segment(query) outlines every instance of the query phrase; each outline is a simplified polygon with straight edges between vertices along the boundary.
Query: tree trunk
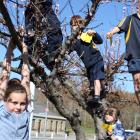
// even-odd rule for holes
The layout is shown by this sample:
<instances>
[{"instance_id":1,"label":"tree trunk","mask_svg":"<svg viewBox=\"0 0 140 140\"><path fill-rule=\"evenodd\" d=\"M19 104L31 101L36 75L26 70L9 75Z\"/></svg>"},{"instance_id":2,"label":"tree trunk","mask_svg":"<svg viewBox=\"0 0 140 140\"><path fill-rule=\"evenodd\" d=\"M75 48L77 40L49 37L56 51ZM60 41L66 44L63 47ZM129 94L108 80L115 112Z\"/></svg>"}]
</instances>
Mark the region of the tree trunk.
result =
<instances>
[{"instance_id":1,"label":"tree trunk","mask_svg":"<svg viewBox=\"0 0 140 140\"><path fill-rule=\"evenodd\" d=\"M81 126L81 123L80 114L78 110L79 109L72 110L72 111L67 107L63 104L63 100L61 96L60 96L58 92L57 94L57 89L53 88L55 87L59 87L61 84L59 80L57 79L55 79L54 78L53 83L50 87L49 85L49 93L51 94L47 94L47 96L54 105L55 103L55 106L60 114L66 118L67 118L67 119L69 122L71 126L71 127L75 133L76 137L76 140L86 140L85 132L83 130Z\"/></svg>"},{"instance_id":2,"label":"tree trunk","mask_svg":"<svg viewBox=\"0 0 140 140\"><path fill-rule=\"evenodd\" d=\"M95 129L96 133L95 131L96 135L96 140L104 140L105 136L106 136L106 132L105 131L102 127L102 123L103 123L102 119L98 117L94 117L94 122L96 126L95 128L96 130Z\"/></svg>"},{"instance_id":3,"label":"tree trunk","mask_svg":"<svg viewBox=\"0 0 140 140\"><path fill-rule=\"evenodd\" d=\"M69 121L72 128L75 133L76 137L76 140L86 140L85 132L83 130L81 126L80 116L78 115L80 115L77 109L73 114L73 118L70 120Z\"/></svg>"},{"instance_id":4,"label":"tree trunk","mask_svg":"<svg viewBox=\"0 0 140 140\"><path fill-rule=\"evenodd\" d=\"M86 140L86 137L84 132L80 125L75 125L77 126L73 126L72 128L74 131L76 136L76 140Z\"/></svg>"}]
</instances>

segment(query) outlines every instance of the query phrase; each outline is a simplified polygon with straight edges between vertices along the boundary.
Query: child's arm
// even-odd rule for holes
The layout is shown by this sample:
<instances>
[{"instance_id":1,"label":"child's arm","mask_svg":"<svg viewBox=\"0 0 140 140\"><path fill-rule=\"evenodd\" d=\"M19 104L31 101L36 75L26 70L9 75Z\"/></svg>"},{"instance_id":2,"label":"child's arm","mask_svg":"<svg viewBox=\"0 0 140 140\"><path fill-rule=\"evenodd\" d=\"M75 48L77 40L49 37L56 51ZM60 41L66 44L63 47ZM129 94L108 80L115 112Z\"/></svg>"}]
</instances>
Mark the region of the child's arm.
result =
<instances>
[{"instance_id":1,"label":"child's arm","mask_svg":"<svg viewBox=\"0 0 140 140\"><path fill-rule=\"evenodd\" d=\"M113 37L113 35L119 32L120 32L120 28L118 27L113 27L115 28L111 31L107 33L107 38L109 39Z\"/></svg>"},{"instance_id":2,"label":"child's arm","mask_svg":"<svg viewBox=\"0 0 140 140\"><path fill-rule=\"evenodd\" d=\"M120 23L115 27L114 27L112 31L107 33L107 38L110 38L108 39L112 38L113 35L117 33L127 32L130 25L131 17L132 16L128 16L126 17L120 21Z\"/></svg>"},{"instance_id":3,"label":"child's arm","mask_svg":"<svg viewBox=\"0 0 140 140\"><path fill-rule=\"evenodd\" d=\"M95 44L102 44L103 42L102 38L101 37L96 31L92 30L88 30L87 34L88 32L88 35L92 35L93 36L92 39Z\"/></svg>"},{"instance_id":4,"label":"child's arm","mask_svg":"<svg viewBox=\"0 0 140 140\"><path fill-rule=\"evenodd\" d=\"M12 38L9 43L8 48L6 53L5 58L3 62L3 67L0 79L0 100L3 100L3 96L4 97L7 86L7 84L8 82L11 69L11 59L13 51L15 47L15 45L12 40Z\"/></svg>"},{"instance_id":5,"label":"child's arm","mask_svg":"<svg viewBox=\"0 0 140 140\"><path fill-rule=\"evenodd\" d=\"M21 83L25 88L27 92L28 99L30 102L30 74L29 67L28 56L28 52L27 47L23 42L22 47L23 55L22 56L23 62L21 74L22 76Z\"/></svg>"}]
</instances>

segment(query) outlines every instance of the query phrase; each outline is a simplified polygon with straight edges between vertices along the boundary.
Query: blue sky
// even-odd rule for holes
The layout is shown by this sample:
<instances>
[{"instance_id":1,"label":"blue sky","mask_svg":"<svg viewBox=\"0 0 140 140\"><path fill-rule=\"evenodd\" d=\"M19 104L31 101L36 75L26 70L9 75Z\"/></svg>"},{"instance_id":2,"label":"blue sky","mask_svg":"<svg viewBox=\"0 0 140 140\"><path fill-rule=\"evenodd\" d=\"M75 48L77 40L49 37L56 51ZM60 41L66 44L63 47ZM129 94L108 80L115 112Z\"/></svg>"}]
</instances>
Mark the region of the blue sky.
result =
<instances>
[{"instance_id":1,"label":"blue sky","mask_svg":"<svg viewBox=\"0 0 140 140\"><path fill-rule=\"evenodd\" d=\"M106 38L106 36L105 38L106 33L112 29L115 25L117 25L120 20L125 16L129 14L134 10L133 7L134 6L127 6L124 4L116 3L115 2L111 3L101 4L98 9L94 19L90 24L89 27L94 27L100 24L100 23L104 23L102 25L97 28L96 27L96 31L100 33L104 39L104 43ZM87 2L90 6L91 4L90 0L71 0L71 6L67 3L70 3L66 0L55 0L55 2L59 3L59 8L61 12L62 8L63 10L59 16L60 21L66 20L67 28L67 34L71 33L70 32L69 23L70 17L74 14L79 14L83 17L85 16L87 9ZM133 92L133 85L132 81L125 81L124 84L124 86L119 80L116 85L123 90ZM123 52L125 51L125 47L124 42L123 35L119 35L120 39L121 37L121 52ZM125 74L120 74L115 77L119 78L118 77L122 78L125 76L132 80L132 78L130 74L124 75ZM1 49L0 54L0 59L2 62L5 53L5 49ZM14 16L15 11L13 11L11 5L10 5L9 10L12 16L12 19L15 20L15 14ZM21 14L21 24L24 24L23 11L22 9ZM99 47L100 51L103 52L104 52L104 44L100 46ZM17 75L13 74L12 73L12 77L18 77ZM14 52L16 53L14 54L19 55L19 52L17 51ZM123 10L126 10L125 14L124 12L123 14ZM118 35L117 35L113 37L115 39ZM17 65L17 63L14 63L14 65ZM8 3L9 5L10 3L10 2ZM64 24L64 23L65 22L61 23Z\"/></svg>"}]
</instances>

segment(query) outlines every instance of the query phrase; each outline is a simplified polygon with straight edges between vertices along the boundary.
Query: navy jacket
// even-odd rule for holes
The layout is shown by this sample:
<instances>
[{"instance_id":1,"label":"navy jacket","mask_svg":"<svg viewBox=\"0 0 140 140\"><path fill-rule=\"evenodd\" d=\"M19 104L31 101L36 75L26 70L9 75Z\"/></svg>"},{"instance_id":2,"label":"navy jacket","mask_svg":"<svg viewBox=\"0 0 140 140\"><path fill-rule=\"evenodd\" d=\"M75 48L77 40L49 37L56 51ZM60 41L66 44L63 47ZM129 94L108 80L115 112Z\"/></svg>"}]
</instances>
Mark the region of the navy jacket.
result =
<instances>
[{"instance_id":1,"label":"navy jacket","mask_svg":"<svg viewBox=\"0 0 140 140\"><path fill-rule=\"evenodd\" d=\"M81 58L81 59L85 65L86 69L87 68L93 67L92 66L100 61L103 61L103 56L102 58L100 51L95 48L92 47L93 44L91 43L93 42L89 43L84 42L80 39L78 39L72 46L71 51L73 50L74 52L74 49L77 53ZM102 44L103 42L102 38L101 37L97 32L93 37L92 40L95 44Z\"/></svg>"}]
</instances>

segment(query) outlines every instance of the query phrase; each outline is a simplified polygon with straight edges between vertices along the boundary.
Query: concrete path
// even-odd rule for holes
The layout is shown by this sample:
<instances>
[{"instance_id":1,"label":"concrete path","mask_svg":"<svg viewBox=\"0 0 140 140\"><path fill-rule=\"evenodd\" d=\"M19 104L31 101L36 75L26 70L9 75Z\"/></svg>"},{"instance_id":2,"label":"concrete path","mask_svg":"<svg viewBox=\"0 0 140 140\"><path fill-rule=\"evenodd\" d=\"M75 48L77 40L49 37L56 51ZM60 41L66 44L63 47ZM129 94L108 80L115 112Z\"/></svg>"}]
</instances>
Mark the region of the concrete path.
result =
<instances>
[{"instance_id":1,"label":"concrete path","mask_svg":"<svg viewBox=\"0 0 140 140\"><path fill-rule=\"evenodd\" d=\"M51 136L43 137L36 137L38 138L32 137L31 140L76 140L75 135L71 134L73 135L68 136L62 135L56 135L52 137ZM94 136L92 137L87 137L87 140L94 140Z\"/></svg>"}]
</instances>

